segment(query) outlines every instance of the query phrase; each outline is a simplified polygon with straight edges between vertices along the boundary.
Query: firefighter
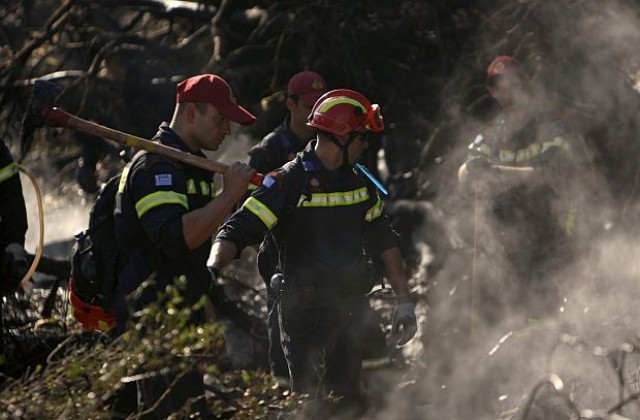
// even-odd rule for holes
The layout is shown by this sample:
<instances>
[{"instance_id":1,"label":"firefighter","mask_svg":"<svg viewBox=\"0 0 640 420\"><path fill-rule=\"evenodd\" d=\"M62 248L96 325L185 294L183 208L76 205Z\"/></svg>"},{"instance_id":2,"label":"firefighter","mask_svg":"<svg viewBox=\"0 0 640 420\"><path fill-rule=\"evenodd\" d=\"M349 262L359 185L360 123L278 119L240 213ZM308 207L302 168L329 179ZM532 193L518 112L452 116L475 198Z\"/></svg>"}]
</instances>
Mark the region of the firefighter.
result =
<instances>
[{"instance_id":1,"label":"firefighter","mask_svg":"<svg viewBox=\"0 0 640 420\"><path fill-rule=\"evenodd\" d=\"M249 165L260 173L268 173L280 167L295 157L315 136L315 130L306 125L307 119L314 104L327 90L326 80L318 73L311 71L302 71L292 76L288 83L286 105L289 114L282 123L273 131L266 136L249 151ZM277 250L270 236L266 235L260 246L257 259L259 272L265 283L267 292L268 330L269 346L268 350L270 369L272 374L281 386L288 387L289 375L288 369L280 341L280 333L277 312L275 305L276 299L271 287L271 279L276 274L278 259ZM273 283L278 283L276 278Z\"/></svg>"},{"instance_id":2,"label":"firefighter","mask_svg":"<svg viewBox=\"0 0 640 420\"><path fill-rule=\"evenodd\" d=\"M562 120L548 110L548 104L534 87L531 78L520 61L510 56L497 56L487 68L487 88L490 94L500 105L502 112L481 131L469 146L469 157L459 169L459 181L466 186L472 186L481 199L476 202L488 204L489 224L497 251L503 253L509 267L506 272L512 277L505 280L505 285L511 288L509 303L526 309L530 317L544 316L557 305L557 286L551 281L552 273L569 262L576 225L577 206L572 183L577 177L578 163L577 138Z\"/></svg>"},{"instance_id":3,"label":"firefighter","mask_svg":"<svg viewBox=\"0 0 640 420\"><path fill-rule=\"evenodd\" d=\"M369 306L365 295L372 288L372 270L365 257L365 248L369 255L379 256L384 266L384 272L397 297L397 305L394 312L392 332L399 345L406 343L417 332L413 301L409 292L395 233L387 221L382 202L374 187L353 168L365 149L370 135L383 130L383 122L378 105L372 105L366 97L352 90L340 89L327 92L318 100L309 116L308 125L317 131L317 137L294 159L266 177L262 185L222 227L214 243L212 253L214 273L226 266L244 247L260 240L266 231L273 236L278 252L283 279L278 288L278 310L282 344L290 372L292 390L320 398L331 392L342 397L344 403L363 410L364 402L360 387L364 325L363 316Z\"/></svg>"},{"instance_id":4,"label":"firefighter","mask_svg":"<svg viewBox=\"0 0 640 420\"><path fill-rule=\"evenodd\" d=\"M233 163L224 175L224 190L216 197L212 173L153 153L139 152L123 172L116 201L115 223L118 240L128 259L119 276L113 305L115 310L118 333L124 331L129 314L129 304L135 312L156 299L156 291L161 291L179 276L186 276L187 286L184 295L186 305L194 304L206 293L211 280L206 264L211 246L211 240L220 224L246 192L250 180L255 173L247 164ZM250 112L238 105L228 84L221 77L211 74L203 74L186 79L177 86L176 105L171 123L161 123L154 140L160 143L204 158L203 150L217 150L230 131L230 121L245 125L252 124L256 119ZM162 417L181 407L182 402L195 395L177 386L173 391L179 394L173 398L164 398L154 415ZM146 407L153 405L166 389L166 382L161 379L150 382L143 393ZM155 281L155 285L144 289L134 302L128 302L127 297L150 277ZM194 313L192 322L202 322L203 313ZM196 395L202 395L202 376L197 390Z\"/></svg>"},{"instance_id":5,"label":"firefighter","mask_svg":"<svg viewBox=\"0 0 640 420\"><path fill-rule=\"evenodd\" d=\"M1 271L0 276L0 325L0 371L4 371L3 367L6 356L3 338L4 332L4 325L2 321L2 295L13 291L27 271L27 257L24 247L25 237L28 226L26 210L18 168L4 142L0 138L0 267Z\"/></svg>"},{"instance_id":6,"label":"firefighter","mask_svg":"<svg viewBox=\"0 0 640 420\"><path fill-rule=\"evenodd\" d=\"M280 167L295 157L297 153L303 150L310 140L314 139L315 131L306 124L309 114L314 104L327 90L327 83L321 75L312 71L302 71L292 76L288 83L286 103L288 114L284 121L274 130L265 137L249 151L249 165L261 173L268 173Z\"/></svg>"}]
</instances>

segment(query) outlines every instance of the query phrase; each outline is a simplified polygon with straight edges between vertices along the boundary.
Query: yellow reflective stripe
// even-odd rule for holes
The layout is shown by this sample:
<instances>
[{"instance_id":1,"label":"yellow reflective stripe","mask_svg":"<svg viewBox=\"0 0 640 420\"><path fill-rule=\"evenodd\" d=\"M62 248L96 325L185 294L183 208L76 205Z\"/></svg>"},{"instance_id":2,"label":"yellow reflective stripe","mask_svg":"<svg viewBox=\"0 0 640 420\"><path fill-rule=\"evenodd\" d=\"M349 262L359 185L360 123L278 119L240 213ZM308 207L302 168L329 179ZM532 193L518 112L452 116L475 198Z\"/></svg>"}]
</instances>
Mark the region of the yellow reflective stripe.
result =
<instances>
[{"instance_id":1,"label":"yellow reflective stripe","mask_svg":"<svg viewBox=\"0 0 640 420\"><path fill-rule=\"evenodd\" d=\"M210 184L211 193L211 197L214 198L215 198L217 194L215 186L215 183L212 181Z\"/></svg>"},{"instance_id":2,"label":"yellow reflective stripe","mask_svg":"<svg viewBox=\"0 0 640 420\"><path fill-rule=\"evenodd\" d=\"M310 200L304 195L301 196L296 207L330 207L354 205L366 201L369 197L367 187L363 187L356 190L343 192L325 193L313 193Z\"/></svg>"},{"instance_id":3,"label":"yellow reflective stripe","mask_svg":"<svg viewBox=\"0 0 640 420\"><path fill-rule=\"evenodd\" d=\"M126 188L126 184L131 165L129 162L124 168L119 181L118 188L118 193L123 194Z\"/></svg>"},{"instance_id":4,"label":"yellow reflective stripe","mask_svg":"<svg viewBox=\"0 0 640 420\"><path fill-rule=\"evenodd\" d=\"M341 96L332 98L325 100L323 104L318 111L322 113L326 113L330 109L335 106L346 103L358 107L365 113L367 111L364 105L357 101L353 99Z\"/></svg>"},{"instance_id":5,"label":"yellow reflective stripe","mask_svg":"<svg viewBox=\"0 0 640 420\"><path fill-rule=\"evenodd\" d=\"M531 159L541 153L542 145L535 143L524 149L519 149L516 153L516 162L520 163Z\"/></svg>"},{"instance_id":6,"label":"yellow reflective stripe","mask_svg":"<svg viewBox=\"0 0 640 420\"><path fill-rule=\"evenodd\" d=\"M519 163L527 161L547 151L552 148L557 147L567 151L571 149L570 144L562 137L558 136L552 140L541 143L534 143L523 149L520 149L515 152L507 149L499 151L499 159L503 162L514 162ZM491 154L485 148L489 148L485 145L476 146L473 144L469 147L475 150L480 151L486 154Z\"/></svg>"},{"instance_id":7,"label":"yellow reflective stripe","mask_svg":"<svg viewBox=\"0 0 640 420\"><path fill-rule=\"evenodd\" d=\"M211 195L210 194L210 188L209 183L208 183L205 181L200 181L200 187L202 195L207 196Z\"/></svg>"},{"instance_id":8,"label":"yellow reflective stripe","mask_svg":"<svg viewBox=\"0 0 640 420\"><path fill-rule=\"evenodd\" d=\"M549 149L553 147L557 147L561 148L566 151L570 151L570 144L562 137L558 136L553 139L554 140L543 142L542 146L542 150L541 153L543 153Z\"/></svg>"},{"instance_id":9,"label":"yellow reflective stripe","mask_svg":"<svg viewBox=\"0 0 640 420\"><path fill-rule=\"evenodd\" d=\"M374 206L371 207L367 212L365 218L366 221L370 222L376 219L382 215L384 209L382 200L381 200L379 196Z\"/></svg>"},{"instance_id":10,"label":"yellow reflective stripe","mask_svg":"<svg viewBox=\"0 0 640 420\"><path fill-rule=\"evenodd\" d=\"M252 192L253 191L257 190L258 188L259 187L253 184L249 184L248 189L248 191Z\"/></svg>"},{"instance_id":11,"label":"yellow reflective stripe","mask_svg":"<svg viewBox=\"0 0 640 420\"><path fill-rule=\"evenodd\" d=\"M577 203L574 199L570 204L568 209L567 216L565 223L565 232L568 237L572 237L575 231L576 218L577 214Z\"/></svg>"},{"instance_id":12,"label":"yellow reflective stripe","mask_svg":"<svg viewBox=\"0 0 640 420\"><path fill-rule=\"evenodd\" d=\"M278 219L270 209L264 204L257 199L253 197L249 197L243 204L243 208L245 208L257 216L264 224L269 230L278 223Z\"/></svg>"},{"instance_id":13,"label":"yellow reflective stripe","mask_svg":"<svg viewBox=\"0 0 640 420\"><path fill-rule=\"evenodd\" d=\"M18 169L17 165L13 162L11 162L11 163L4 167L5 168L0 169L0 182L3 182L8 179L12 177L18 173Z\"/></svg>"},{"instance_id":14,"label":"yellow reflective stripe","mask_svg":"<svg viewBox=\"0 0 640 420\"><path fill-rule=\"evenodd\" d=\"M511 162L515 161L515 157L516 155L513 151L509 150L500 150L499 153L499 158L501 162Z\"/></svg>"},{"instance_id":15,"label":"yellow reflective stripe","mask_svg":"<svg viewBox=\"0 0 640 420\"><path fill-rule=\"evenodd\" d=\"M171 191L158 191L141 198L143 199L138 200L135 206L138 217L140 218L149 210L157 206L167 204L177 204L182 205L185 209L189 210L187 197L186 195Z\"/></svg>"},{"instance_id":16,"label":"yellow reflective stripe","mask_svg":"<svg viewBox=\"0 0 640 420\"><path fill-rule=\"evenodd\" d=\"M187 182L187 193L190 194L195 194L197 193L194 179L189 179Z\"/></svg>"}]
</instances>

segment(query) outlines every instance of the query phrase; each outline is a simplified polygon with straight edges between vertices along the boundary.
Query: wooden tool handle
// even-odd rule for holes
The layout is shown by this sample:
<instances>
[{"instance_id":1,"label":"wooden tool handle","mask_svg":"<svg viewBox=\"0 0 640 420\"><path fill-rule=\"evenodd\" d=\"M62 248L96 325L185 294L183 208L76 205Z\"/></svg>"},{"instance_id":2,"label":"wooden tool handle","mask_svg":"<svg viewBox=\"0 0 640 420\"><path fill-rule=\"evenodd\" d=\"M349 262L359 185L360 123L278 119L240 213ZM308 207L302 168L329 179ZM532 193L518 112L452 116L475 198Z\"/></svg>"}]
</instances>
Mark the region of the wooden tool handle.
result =
<instances>
[{"instance_id":1,"label":"wooden tool handle","mask_svg":"<svg viewBox=\"0 0 640 420\"><path fill-rule=\"evenodd\" d=\"M207 170L211 172L220 173L224 174L228 170L228 165L198 156L155 142L130 134L106 127L89 121L73 115L63 110L56 107L46 107L41 112L47 125L54 127L60 127L69 128L99 137L114 141L120 144L147 151L163 155L187 164ZM256 173L252 179L251 183L258 186L262 185L263 175Z\"/></svg>"}]
</instances>

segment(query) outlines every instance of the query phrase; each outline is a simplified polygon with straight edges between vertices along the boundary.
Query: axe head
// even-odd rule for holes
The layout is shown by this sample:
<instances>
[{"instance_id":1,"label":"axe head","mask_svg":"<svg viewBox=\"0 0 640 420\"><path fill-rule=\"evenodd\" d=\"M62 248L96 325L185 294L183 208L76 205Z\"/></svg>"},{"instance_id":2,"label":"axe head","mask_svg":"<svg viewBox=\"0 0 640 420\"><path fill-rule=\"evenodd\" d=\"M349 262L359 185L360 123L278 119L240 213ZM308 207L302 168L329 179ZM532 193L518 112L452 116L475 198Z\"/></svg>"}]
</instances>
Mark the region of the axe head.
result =
<instances>
[{"instance_id":1,"label":"axe head","mask_svg":"<svg viewBox=\"0 0 640 420\"><path fill-rule=\"evenodd\" d=\"M36 129L44 126L46 121L42 113L43 110L53 107L57 96L59 95L62 89L56 84L49 81L37 80L34 84L21 125L20 135L21 149L21 160L25 157L31 146L33 135Z\"/></svg>"}]
</instances>

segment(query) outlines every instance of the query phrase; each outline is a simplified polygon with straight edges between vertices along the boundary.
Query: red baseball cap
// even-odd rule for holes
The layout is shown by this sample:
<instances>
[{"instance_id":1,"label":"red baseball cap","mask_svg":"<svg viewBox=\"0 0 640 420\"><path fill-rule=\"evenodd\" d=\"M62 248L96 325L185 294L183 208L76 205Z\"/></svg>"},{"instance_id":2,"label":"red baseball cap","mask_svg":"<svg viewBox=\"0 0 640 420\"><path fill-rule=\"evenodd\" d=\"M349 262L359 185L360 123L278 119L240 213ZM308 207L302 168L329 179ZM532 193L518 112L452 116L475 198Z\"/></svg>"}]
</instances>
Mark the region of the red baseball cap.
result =
<instances>
[{"instance_id":1,"label":"red baseball cap","mask_svg":"<svg viewBox=\"0 0 640 420\"><path fill-rule=\"evenodd\" d=\"M228 83L222 78L214 74L202 74L186 79L177 85L176 103L192 102L193 103L209 103L213 104L223 117L243 125L249 125L255 122L256 117L247 110L238 104Z\"/></svg>"},{"instance_id":2,"label":"red baseball cap","mask_svg":"<svg viewBox=\"0 0 640 420\"><path fill-rule=\"evenodd\" d=\"M493 77L498 76L511 71L524 72L524 68L521 62L511 56L502 55L494 58L487 68L487 78L489 79Z\"/></svg>"},{"instance_id":3,"label":"red baseball cap","mask_svg":"<svg viewBox=\"0 0 640 420\"><path fill-rule=\"evenodd\" d=\"M287 92L288 96L297 96L302 103L307 106L312 107L323 94L327 92L327 84L324 78L318 73L311 71L303 71L292 76L288 83Z\"/></svg>"}]
</instances>

